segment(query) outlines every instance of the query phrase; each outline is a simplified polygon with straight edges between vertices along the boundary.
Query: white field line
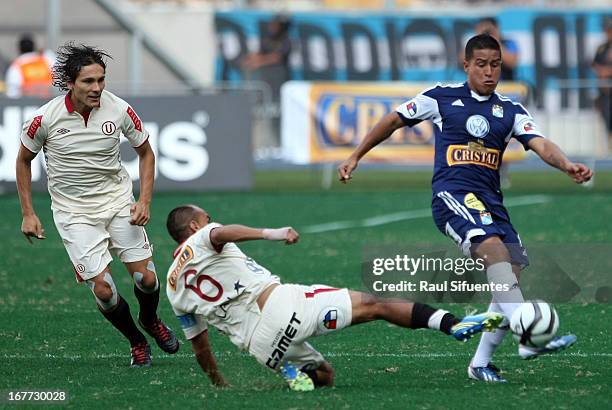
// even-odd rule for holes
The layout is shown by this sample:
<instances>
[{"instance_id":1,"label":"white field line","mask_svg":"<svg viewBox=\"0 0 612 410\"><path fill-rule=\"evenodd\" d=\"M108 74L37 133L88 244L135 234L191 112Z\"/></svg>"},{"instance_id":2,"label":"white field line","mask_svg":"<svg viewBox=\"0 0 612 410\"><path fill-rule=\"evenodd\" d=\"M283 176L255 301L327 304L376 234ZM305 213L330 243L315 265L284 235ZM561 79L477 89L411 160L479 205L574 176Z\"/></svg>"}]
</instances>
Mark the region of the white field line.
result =
<instances>
[{"instance_id":1,"label":"white field line","mask_svg":"<svg viewBox=\"0 0 612 410\"><path fill-rule=\"evenodd\" d=\"M326 223L307 226L299 230L303 233L320 233L346 229L369 227L378 226L396 222L427 217L431 217L431 208L422 209L393 213L376 216L360 220L355 220L337 221ZM505 206L510 207L532 205L549 202L550 198L544 195L530 195L511 198L505 201Z\"/></svg>"},{"instance_id":2,"label":"white field line","mask_svg":"<svg viewBox=\"0 0 612 410\"><path fill-rule=\"evenodd\" d=\"M474 353L470 352L461 353L441 352L409 353L363 353L341 352L328 352L323 354L324 357L375 358L383 358L387 357L394 358L419 359L435 359L471 357ZM2 359L45 360L68 360L107 359L118 358L129 359L130 355L126 353L92 354L81 355L75 354L44 354L40 355L8 354L5 353L0 356ZM594 357L608 358L612 359L612 352L564 352L553 357L589 358ZM164 354L153 354L153 359L192 358L194 354L188 353L179 353L172 355ZM245 352L218 352L214 354L219 357L249 357L249 354ZM518 357L518 354L507 354L497 354L496 357L513 358Z\"/></svg>"}]
</instances>

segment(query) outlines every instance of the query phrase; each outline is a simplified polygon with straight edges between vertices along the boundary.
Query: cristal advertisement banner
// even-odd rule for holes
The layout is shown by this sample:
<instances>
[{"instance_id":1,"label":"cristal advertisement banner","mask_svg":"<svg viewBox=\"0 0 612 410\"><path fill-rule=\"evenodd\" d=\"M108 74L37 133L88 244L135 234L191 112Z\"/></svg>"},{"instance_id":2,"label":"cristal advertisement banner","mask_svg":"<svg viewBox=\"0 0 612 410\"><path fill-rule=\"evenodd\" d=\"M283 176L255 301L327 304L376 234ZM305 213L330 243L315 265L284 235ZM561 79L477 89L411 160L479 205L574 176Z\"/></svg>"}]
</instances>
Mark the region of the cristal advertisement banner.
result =
<instances>
[{"instance_id":1,"label":"cristal advertisement banner","mask_svg":"<svg viewBox=\"0 0 612 410\"><path fill-rule=\"evenodd\" d=\"M466 41L473 33L475 24L485 11L459 15L422 13L339 13L304 12L291 14L290 37L292 41L291 66L291 79L311 81L463 81L464 74L459 57ZM611 10L513 8L485 14L498 18L503 37L515 41L519 49L519 63L516 80L535 86L535 98L538 108L544 105L547 91L555 88L559 79L594 78L590 65L598 44L606 39L601 27L604 16L612 14ZM229 81L242 79L241 60L250 51L256 51L272 14L268 12L229 11L216 13L215 22L219 45L216 67L216 80ZM579 107L591 107L592 103L588 88L579 92ZM568 90L564 90L558 99L560 107L566 107L570 102Z\"/></svg>"},{"instance_id":2,"label":"cristal advertisement banner","mask_svg":"<svg viewBox=\"0 0 612 410\"><path fill-rule=\"evenodd\" d=\"M361 82L343 83L290 81L283 86L281 96L282 119L281 132L283 155L286 160L298 164L336 162L346 159L359 144L371 128L386 114L432 85L431 83L387 82ZM419 164L433 164L434 154L434 135L433 124L429 121L424 121L414 127L404 127L393 133L390 138L370 152L364 159L369 162ZM527 95L527 86L519 83L503 83L498 88L499 92L516 101L525 102ZM512 139L504 155L504 161L522 160L526 155L522 145Z\"/></svg>"},{"instance_id":3,"label":"cristal advertisement banner","mask_svg":"<svg viewBox=\"0 0 612 410\"><path fill-rule=\"evenodd\" d=\"M248 104L249 94L237 92L231 92L220 95L188 96L154 96L126 98L141 118L150 134L149 140L156 155L156 190L182 191L200 191L216 189L248 189L252 187L253 170L251 138L252 123L251 110L246 109L236 116L234 108ZM46 101L29 98L17 100L0 99L0 190L5 191L15 191L15 160L19 149L22 124L34 111ZM122 136L121 150L122 161L138 188L138 159L136 153ZM46 180L44 158L41 152L32 163L33 190L46 190Z\"/></svg>"}]
</instances>

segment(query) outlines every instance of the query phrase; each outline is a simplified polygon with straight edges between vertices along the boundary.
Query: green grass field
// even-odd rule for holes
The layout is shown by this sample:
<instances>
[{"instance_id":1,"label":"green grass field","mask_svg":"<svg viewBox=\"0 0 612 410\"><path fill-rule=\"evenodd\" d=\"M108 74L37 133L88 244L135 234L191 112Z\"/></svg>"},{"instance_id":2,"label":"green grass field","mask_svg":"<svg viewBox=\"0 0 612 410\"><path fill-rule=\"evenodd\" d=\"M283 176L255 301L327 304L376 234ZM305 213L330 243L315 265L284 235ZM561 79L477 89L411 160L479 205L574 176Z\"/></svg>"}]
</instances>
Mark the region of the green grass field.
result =
<instances>
[{"instance_id":1,"label":"green grass field","mask_svg":"<svg viewBox=\"0 0 612 410\"><path fill-rule=\"evenodd\" d=\"M516 345L508 336L498 353L495 363L505 370L508 385L485 385L467 380L466 366L478 340L462 344L433 331L412 331L378 322L359 326L312 341L337 370L336 387L305 394L288 392L280 378L259 366L254 359L233 347L225 337L213 330L210 337L221 369L233 387L220 390L211 387L184 343L177 355L168 356L153 346L154 366L145 370L129 368L129 346L98 312L88 288L75 283L69 261L52 221L47 194L35 195L35 206L47 232L47 239L30 246L19 232L21 218L17 195L0 196L2 246L0 250L0 308L1 390L60 390L68 392L69 400L64 406L75 408L298 408L413 408L426 409L465 408L610 408L610 386L612 382L612 333L609 320L612 308L609 304L574 304L556 305L561 319L560 332L572 331L580 337L577 345L568 352L523 363L516 354ZM175 206L184 202L200 204L219 222L267 226L293 225L298 230L333 221L359 221L372 216L429 208L430 196L427 173L364 171L356 173L353 183L345 187L336 185L329 191L318 191L319 175L315 172L268 172L257 173L255 192L188 194L156 194L152 211L153 217L147 228L155 249L156 264L164 279L174 246L165 231L165 215ZM372 227L358 227L324 233L304 234L296 247L262 241L243 244L243 250L288 282L326 284L361 288L360 266L363 246L405 243L448 244L429 216ZM546 173L515 174L507 199L544 194L547 201L508 209L525 244L560 243L610 243L610 218L612 214L612 174L601 173L593 190L576 187L561 175ZM115 261L112 268L119 289L136 313L137 304L128 275ZM175 330L179 327L163 294L159 313ZM485 305L444 305L458 315L473 307L483 309Z\"/></svg>"}]
</instances>

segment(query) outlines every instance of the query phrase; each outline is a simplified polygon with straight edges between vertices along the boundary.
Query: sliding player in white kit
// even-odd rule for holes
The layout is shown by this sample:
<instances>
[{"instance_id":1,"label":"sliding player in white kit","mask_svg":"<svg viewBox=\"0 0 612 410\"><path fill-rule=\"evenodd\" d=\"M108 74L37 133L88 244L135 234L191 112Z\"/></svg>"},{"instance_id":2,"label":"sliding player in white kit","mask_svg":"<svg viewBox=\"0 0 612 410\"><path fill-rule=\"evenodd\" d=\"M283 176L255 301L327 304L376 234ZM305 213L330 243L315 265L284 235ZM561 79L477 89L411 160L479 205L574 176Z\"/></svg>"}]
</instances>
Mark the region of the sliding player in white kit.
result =
<instances>
[{"instance_id":1,"label":"sliding player in white kit","mask_svg":"<svg viewBox=\"0 0 612 410\"><path fill-rule=\"evenodd\" d=\"M294 284L281 284L279 278L247 256L236 246L235 242L263 239L294 244L300 239L298 233L290 227L275 229L258 229L240 225L222 225L210 222L210 216L202 209L193 205L183 205L171 211L167 220L167 228L174 240L180 243L174 254L174 261L168 271L166 292L175 313L186 336L191 342L198 363L216 387L227 384L218 369L208 341L207 325L212 325L227 335L234 344L254 356L258 362L283 376L293 391L309 391L321 386L332 386L335 373L330 364L306 341L311 337L325 334L348 326L375 320L384 320L402 327L436 329L463 342L480 331L493 331L504 318L501 314L488 312L459 319L448 312L423 304L400 299L381 299L365 293L322 285L305 286Z\"/></svg>"},{"instance_id":2,"label":"sliding player in white kit","mask_svg":"<svg viewBox=\"0 0 612 410\"><path fill-rule=\"evenodd\" d=\"M145 337L138 329L132 317L127 303L118 292L110 272L111 250L123 262L134 281L134 291L140 306L139 321L144 330L155 339L160 348L168 353L175 353L180 348L176 336L159 318L156 313L159 297L159 284L152 258L151 247L144 228L150 217L149 207L152 197L155 161L154 154L148 141L149 135L136 113L126 102L105 90L106 58L111 57L103 51L92 47L69 43L59 49L57 62L54 68L54 85L67 93L52 100L43 106L24 124L16 167L17 184L23 216L22 231L31 244L31 237L45 239L42 225L33 208L31 192L31 162L42 148L46 160L49 192L52 200L53 218L71 261L78 281L87 283L93 293L100 311L129 341L131 346L131 365L135 367L149 366L151 362L150 348ZM132 192L132 182L120 159L119 140L122 133L138 153L139 160L140 191L139 200L135 201Z\"/></svg>"}]
</instances>

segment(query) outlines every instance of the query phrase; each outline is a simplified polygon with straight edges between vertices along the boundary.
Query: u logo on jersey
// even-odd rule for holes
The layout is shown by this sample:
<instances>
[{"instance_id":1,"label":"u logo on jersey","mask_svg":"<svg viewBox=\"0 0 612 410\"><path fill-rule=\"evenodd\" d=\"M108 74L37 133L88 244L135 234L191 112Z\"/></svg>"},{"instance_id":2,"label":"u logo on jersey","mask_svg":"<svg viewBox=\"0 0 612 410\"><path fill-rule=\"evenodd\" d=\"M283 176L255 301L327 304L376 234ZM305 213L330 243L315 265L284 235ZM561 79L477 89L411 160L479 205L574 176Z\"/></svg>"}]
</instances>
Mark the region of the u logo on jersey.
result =
<instances>
[{"instance_id":1,"label":"u logo on jersey","mask_svg":"<svg viewBox=\"0 0 612 410\"><path fill-rule=\"evenodd\" d=\"M111 121L107 121L102 124L102 130L105 135L109 136L114 134L116 130L116 125Z\"/></svg>"},{"instance_id":2,"label":"u logo on jersey","mask_svg":"<svg viewBox=\"0 0 612 410\"><path fill-rule=\"evenodd\" d=\"M466 124L466 129L471 136L478 138L484 138L489 132L490 126L489 128L489 123L486 118L481 115L472 115L467 119Z\"/></svg>"}]
</instances>

